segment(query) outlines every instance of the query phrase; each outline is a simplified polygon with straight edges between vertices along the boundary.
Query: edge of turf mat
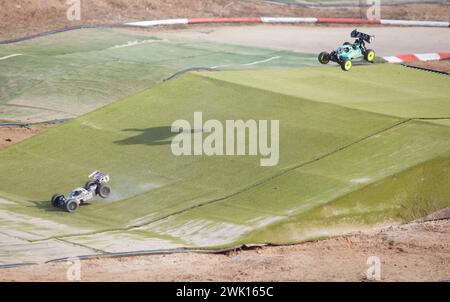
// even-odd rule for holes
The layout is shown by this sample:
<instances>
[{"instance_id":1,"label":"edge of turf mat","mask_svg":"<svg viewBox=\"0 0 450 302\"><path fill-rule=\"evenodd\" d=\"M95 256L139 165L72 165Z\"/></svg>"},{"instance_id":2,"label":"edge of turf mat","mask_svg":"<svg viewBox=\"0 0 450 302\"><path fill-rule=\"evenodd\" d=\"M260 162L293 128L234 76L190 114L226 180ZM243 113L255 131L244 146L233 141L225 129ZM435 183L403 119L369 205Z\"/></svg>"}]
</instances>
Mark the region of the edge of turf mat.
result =
<instances>
[{"instance_id":1,"label":"edge of turf mat","mask_svg":"<svg viewBox=\"0 0 450 302\"><path fill-rule=\"evenodd\" d=\"M443 124L417 120L398 109L390 114L372 111L375 100L367 98L355 108L352 98L357 99L374 84L371 79L381 72L392 84L388 90L391 100L408 106L411 114L423 102L436 104L440 115L448 114L447 82L437 77L424 82L421 72L383 65L355 69L354 73L348 74L332 68L277 71L187 74L66 123L0 152L0 164L16 175L0 176L0 195L13 198L14 204L0 204L0 233L25 239L29 244L43 243L54 238L64 239L66 243L109 253L168 248L215 248L234 246L244 243L290 243L343 233L385 223L408 222L449 205L450 192L445 185L449 180L450 128ZM205 112L205 118L230 119L280 119L282 125L280 166L261 170L255 158L224 158L210 157L172 158L169 147L170 136L165 127L178 118L191 119L195 110ZM94 166L111 174L113 188L123 190L119 183L127 179L138 188L147 182L160 184L153 187L143 187L139 194L124 195L111 203L96 203L73 214L51 210L45 198L55 190L70 190ZM298 77L314 78L316 71L319 78L327 76L338 82L335 87L358 83L350 99L345 90L334 90L336 96L333 102L324 102L318 90L314 99L306 89L289 91L281 83L288 80L301 84ZM415 100L407 94L408 104L402 101L406 89L395 85L405 83L398 77L406 72L409 83L419 90L427 86L433 87L433 91ZM86 142L80 145L67 142L66 137ZM53 149L54 145L68 151L62 154ZM228 81L232 73L236 83ZM50 221L56 225L46 225Z\"/></svg>"}]
</instances>

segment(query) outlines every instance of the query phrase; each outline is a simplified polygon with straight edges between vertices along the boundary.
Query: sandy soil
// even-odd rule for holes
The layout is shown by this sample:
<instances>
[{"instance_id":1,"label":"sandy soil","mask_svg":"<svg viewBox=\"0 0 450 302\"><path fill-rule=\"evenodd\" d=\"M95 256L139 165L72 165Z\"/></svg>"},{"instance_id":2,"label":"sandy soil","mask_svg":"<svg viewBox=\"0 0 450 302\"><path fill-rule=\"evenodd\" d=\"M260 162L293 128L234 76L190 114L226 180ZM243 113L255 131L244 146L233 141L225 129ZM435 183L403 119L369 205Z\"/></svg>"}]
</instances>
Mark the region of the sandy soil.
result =
<instances>
[{"instance_id":1,"label":"sandy soil","mask_svg":"<svg viewBox=\"0 0 450 302\"><path fill-rule=\"evenodd\" d=\"M0 149L2 149L26 139L39 133L47 129L53 125L47 124L39 124L41 125L25 126L0 126Z\"/></svg>"},{"instance_id":2,"label":"sandy soil","mask_svg":"<svg viewBox=\"0 0 450 302\"><path fill-rule=\"evenodd\" d=\"M450 60L444 60L440 61L435 61L421 62L417 62L409 63L408 65L419 67L441 71L450 73ZM450 49L450 48L446 48L449 49Z\"/></svg>"},{"instance_id":3,"label":"sandy soil","mask_svg":"<svg viewBox=\"0 0 450 302\"><path fill-rule=\"evenodd\" d=\"M113 258L100 258L81 261L81 281L260 281L367 281L367 271L373 266L374 262L367 264L368 258L372 256L379 257L381 281L435 281L450 280L450 220L441 220L422 223L415 223L364 233L354 234L320 241L288 246L267 247L251 250L235 251L224 254L178 254ZM67 270L74 263L66 262L55 263L0 270L0 281L67 281Z\"/></svg>"},{"instance_id":4,"label":"sandy soil","mask_svg":"<svg viewBox=\"0 0 450 302\"><path fill-rule=\"evenodd\" d=\"M156 19L187 17L218 17L261 16L290 16L343 17L366 18L366 8L309 8L290 5L277 5L255 0L156 0L81 0L81 21L69 21L67 17L68 6L65 0L14 1L6 0L0 0L0 40L27 35L72 25L87 24L105 24ZM387 19L447 20L450 13L450 4L414 4L389 7L382 7L381 14L382 18Z\"/></svg>"}]
</instances>

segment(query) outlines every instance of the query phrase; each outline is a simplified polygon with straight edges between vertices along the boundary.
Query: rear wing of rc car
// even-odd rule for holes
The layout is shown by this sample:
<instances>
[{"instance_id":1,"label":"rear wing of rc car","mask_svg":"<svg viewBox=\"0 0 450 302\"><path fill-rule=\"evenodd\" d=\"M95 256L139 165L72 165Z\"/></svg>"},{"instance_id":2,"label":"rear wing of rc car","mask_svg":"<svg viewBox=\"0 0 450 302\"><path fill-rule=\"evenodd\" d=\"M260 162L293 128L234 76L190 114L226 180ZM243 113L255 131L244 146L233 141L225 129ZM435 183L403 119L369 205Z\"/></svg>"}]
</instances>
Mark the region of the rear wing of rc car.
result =
<instances>
[{"instance_id":1,"label":"rear wing of rc car","mask_svg":"<svg viewBox=\"0 0 450 302\"><path fill-rule=\"evenodd\" d=\"M358 38L368 43L371 43L374 36L369 35L361 32L358 32L356 29L351 32L351 37L354 38Z\"/></svg>"},{"instance_id":2,"label":"rear wing of rc car","mask_svg":"<svg viewBox=\"0 0 450 302\"><path fill-rule=\"evenodd\" d=\"M89 178L102 183L107 183L109 180L109 175L103 173L99 171L95 171L89 175Z\"/></svg>"}]
</instances>

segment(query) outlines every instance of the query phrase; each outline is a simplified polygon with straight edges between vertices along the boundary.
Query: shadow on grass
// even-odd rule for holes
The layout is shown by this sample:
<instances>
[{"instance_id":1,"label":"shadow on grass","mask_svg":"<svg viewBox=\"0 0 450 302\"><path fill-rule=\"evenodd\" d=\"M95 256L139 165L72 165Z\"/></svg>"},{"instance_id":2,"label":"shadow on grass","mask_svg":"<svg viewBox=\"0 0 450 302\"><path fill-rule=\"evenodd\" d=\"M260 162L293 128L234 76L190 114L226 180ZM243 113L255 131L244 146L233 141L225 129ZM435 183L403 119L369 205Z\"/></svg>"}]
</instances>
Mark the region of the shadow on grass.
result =
<instances>
[{"instance_id":1,"label":"shadow on grass","mask_svg":"<svg viewBox=\"0 0 450 302\"><path fill-rule=\"evenodd\" d=\"M172 143L171 138L178 134L180 132L171 132L171 127L163 126L165 127L155 127L140 129L134 128L121 130L127 132L135 132L139 134L122 140L116 141L113 143L120 145L144 145L153 146L168 145ZM191 134L202 130L190 130Z\"/></svg>"},{"instance_id":2,"label":"shadow on grass","mask_svg":"<svg viewBox=\"0 0 450 302\"><path fill-rule=\"evenodd\" d=\"M59 208L53 207L49 199L44 201L28 201L34 204L34 206L27 206L30 207L37 208L41 210L50 212L54 212L67 211L63 208ZM85 204L80 204L80 207L88 206L92 204L90 203L83 203Z\"/></svg>"}]
</instances>

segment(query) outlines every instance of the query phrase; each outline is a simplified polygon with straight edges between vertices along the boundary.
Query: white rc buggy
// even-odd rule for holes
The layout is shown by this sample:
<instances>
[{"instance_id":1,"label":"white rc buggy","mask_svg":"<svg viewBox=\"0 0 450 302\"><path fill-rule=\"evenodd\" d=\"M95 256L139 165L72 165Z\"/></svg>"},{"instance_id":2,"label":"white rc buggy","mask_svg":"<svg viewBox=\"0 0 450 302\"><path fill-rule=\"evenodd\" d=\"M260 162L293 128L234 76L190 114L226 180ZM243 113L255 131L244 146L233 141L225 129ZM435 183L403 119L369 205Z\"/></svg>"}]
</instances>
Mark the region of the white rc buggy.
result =
<instances>
[{"instance_id":1,"label":"white rc buggy","mask_svg":"<svg viewBox=\"0 0 450 302\"><path fill-rule=\"evenodd\" d=\"M99 171L96 171L89 175L90 180L87 182L83 188L80 187L75 189L66 197L62 194L58 193L53 195L51 199L51 202L54 207L65 209L69 212L73 212L77 210L79 206L94 198L98 195L103 198L107 198L111 192L111 187L107 184L110 179L108 175L103 173Z\"/></svg>"}]
</instances>

